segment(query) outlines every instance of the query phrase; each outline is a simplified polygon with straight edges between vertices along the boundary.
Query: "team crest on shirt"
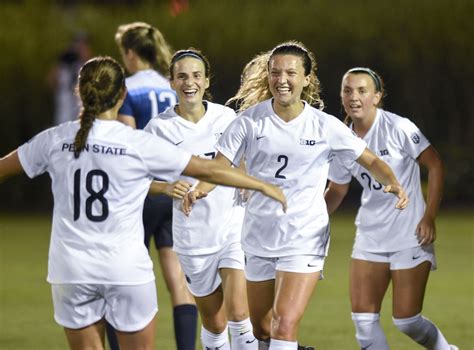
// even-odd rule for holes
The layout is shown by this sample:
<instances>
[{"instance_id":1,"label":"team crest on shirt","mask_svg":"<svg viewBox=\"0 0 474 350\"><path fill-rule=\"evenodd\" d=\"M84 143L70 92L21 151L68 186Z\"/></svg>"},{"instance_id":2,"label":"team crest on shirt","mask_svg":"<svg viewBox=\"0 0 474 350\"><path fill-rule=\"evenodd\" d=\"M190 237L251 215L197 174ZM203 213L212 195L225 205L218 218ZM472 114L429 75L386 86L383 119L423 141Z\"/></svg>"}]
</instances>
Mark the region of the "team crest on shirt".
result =
<instances>
[{"instance_id":1,"label":"team crest on shirt","mask_svg":"<svg viewBox=\"0 0 474 350\"><path fill-rule=\"evenodd\" d=\"M416 144L418 144L420 141L420 136L415 132L416 133L412 133L411 138L412 141Z\"/></svg>"},{"instance_id":2,"label":"team crest on shirt","mask_svg":"<svg viewBox=\"0 0 474 350\"><path fill-rule=\"evenodd\" d=\"M316 140L311 140L300 138L299 143L300 145L309 146L314 146L316 144Z\"/></svg>"}]
</instances>

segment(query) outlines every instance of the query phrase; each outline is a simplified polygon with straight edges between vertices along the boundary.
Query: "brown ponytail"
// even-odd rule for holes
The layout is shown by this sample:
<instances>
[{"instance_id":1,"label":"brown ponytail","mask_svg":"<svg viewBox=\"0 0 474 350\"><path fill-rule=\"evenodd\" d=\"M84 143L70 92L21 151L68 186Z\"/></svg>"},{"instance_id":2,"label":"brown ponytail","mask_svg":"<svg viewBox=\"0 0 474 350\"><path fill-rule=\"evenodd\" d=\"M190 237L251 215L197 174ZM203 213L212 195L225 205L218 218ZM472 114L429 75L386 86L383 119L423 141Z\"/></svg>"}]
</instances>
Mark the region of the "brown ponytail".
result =
<instances>
[{"instance_id":1,"label":"brown ponytail","mask_svg":"<svg viewBox=\"0 0 474 350\"><path fill-rule=\"evenodd\" d=\"M115 60L109 57L96 57L86 62L80 70L77 89L79 92L83 107L80 114L80 128L75 136L74 147L74 155L77 159L85 147L88 135L95 119L98 115L110 109L115 106L125 90L125 77L123 69Z\"/></svg>"}]
</instances>

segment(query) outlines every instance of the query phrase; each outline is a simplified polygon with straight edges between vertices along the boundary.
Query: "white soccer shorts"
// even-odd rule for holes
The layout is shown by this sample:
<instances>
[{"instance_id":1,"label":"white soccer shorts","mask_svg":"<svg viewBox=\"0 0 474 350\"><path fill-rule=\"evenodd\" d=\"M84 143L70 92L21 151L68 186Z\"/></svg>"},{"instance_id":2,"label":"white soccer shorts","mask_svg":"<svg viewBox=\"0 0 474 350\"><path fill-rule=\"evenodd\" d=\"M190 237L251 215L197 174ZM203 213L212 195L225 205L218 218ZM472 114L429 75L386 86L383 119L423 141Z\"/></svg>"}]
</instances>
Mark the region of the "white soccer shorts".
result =
<instances>
[{"instance_id":1,"label":"white soccer shorts","mask_svg":"<svg viewBox=\"0 0 474 350\"><path fill-rule=\"evenodd\" d=\"M158 306L155 280L145 284L135 285L112 285L90 284L52 284L52 293L54 308L54 316L57 323L65 328L77 329L86 327L104 318L118 331L127 332L134 332L144 329L153 319L158 310Z\"/></svg>"},{"instance_id":2,"label":"white soccer shorts","mask_svg":"<svg viewBox=\"0 0 474 350\"><path fill-rule=\"evenodd\" d=\"M402 250L401 251L385 253L378 253L368 252L358 249L353 249L351 257L355 259L370 261L374 262L389 263L390 265L390 270L397 270L414 268L423 262L428 261L431 263L431 270L436 270L436 259L434 249L434 245L431 244L427 246L419 246Z\"/></svg>"},{"instance_id":3,"label":"white soccer shorts","mask_svg":"<svg viewBox=\"0 0 474 350\"><path fill-rule=\"evenodd\" d=\"M323 277L322 273L325 261L325 256L311 255L298 255L275 258L260 257L250 254L246 254L245 274L248 281L256 282L274 279L277 271L300 273L308 273L321 272L321 280Z\"/></svg>"},{"instance_id":4,"label":"white soccer shorts","mask_svg":"<svg viewBox=\"0 0 474 350\"><path fill-rule=\"evenodd\" d=\"M217 289L222 282L219 272L220 268L228 268L242 270L244 269L244 254L242 250L240 242L235 242L226 246L216 253L201 255L190 255L178 254L179 259L186 278L187 284L190 291L195 297L203 297L209 295Z\"/></svg>"}]
</instances>

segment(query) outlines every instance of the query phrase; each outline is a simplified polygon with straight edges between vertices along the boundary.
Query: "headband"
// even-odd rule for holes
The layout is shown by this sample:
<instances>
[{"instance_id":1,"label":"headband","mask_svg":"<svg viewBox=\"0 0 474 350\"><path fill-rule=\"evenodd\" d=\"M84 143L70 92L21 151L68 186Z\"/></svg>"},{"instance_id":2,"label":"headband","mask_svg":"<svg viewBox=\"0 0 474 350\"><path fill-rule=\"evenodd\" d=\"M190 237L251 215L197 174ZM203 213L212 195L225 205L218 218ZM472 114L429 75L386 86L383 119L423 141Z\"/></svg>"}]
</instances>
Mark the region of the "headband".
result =
<instances>
[{"instance_id":1,"label":"headband","mask_svg":"<svg viewBox=\"0 0 474 350\"><path fill-rule=\"evenodd\" d=\"M174 63L181 59L185 57L190 57L198 59L204 62L203 58L201 57L197 54L193 52L189 51L185 51L181 53L180 53L173 58L171 63Z\"/></svg>"},{"instance_id":2,"label":"headband","mask_svg":"<svg viewBox=\"0 0 474 350\"><path fill-rule=\"evenodd\" d=\"M374 82L376 89L377 93L382 91L382 83L379 77L374 71L369 68L361 67L356 67L348 70L346 74L349 73L365 73L369 75L370 75Z\"/></svg>"}]
</instances>

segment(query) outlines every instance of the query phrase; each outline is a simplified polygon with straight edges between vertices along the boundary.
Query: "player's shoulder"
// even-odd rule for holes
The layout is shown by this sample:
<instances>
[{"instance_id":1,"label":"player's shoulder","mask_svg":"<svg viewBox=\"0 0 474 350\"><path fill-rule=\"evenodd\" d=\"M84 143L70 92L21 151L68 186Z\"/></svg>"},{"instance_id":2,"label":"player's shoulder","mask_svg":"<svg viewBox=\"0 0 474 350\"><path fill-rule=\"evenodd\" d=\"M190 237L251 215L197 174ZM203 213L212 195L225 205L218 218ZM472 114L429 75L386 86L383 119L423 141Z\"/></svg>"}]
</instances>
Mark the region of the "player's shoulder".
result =
<instances>
[{"instance_id":1,"label":"player's shoulder","mask_svg":"<svg viewBox=\"0 0 474 350\"><path fill-rule=\"evenodd\" d=\"M211 114L211 115L223 117L235 118L237 116L236 115L235 111L231 108L227 106L220 104L208 101L205 101L205 102L207 106L207 112Z\"/></svg>"},{"instance_id":2,"label":"player's shoulder","mask_svg":"<svg viewBox=\"0 0 474 350\"><path fill-rule=\"evenodd\" d=\"M271 99L268 99L251 106L238 114L239 117L250 121L256 121L260 119L265 118L273 113L273 111Z\"/></svg>"},{"instance_id":3,"label":"player's shoulder","mask_svg":"<svg viewBox=\"0 0 474 350\"><path fill-rule=\"evenodd\" d=\"M304 114L305 112L307 117L313 124L317 125L323 129L334 128L338 128L344 126L343 122L337 117L312 106L308 104L305 104Z\"/></svg>"},{"instance_id":4,"label":"player's shoulder","mask_svg":"<svg viewBox=\"0 0 474 350\"><path fill-rule=\"evenodd\" d=\"M378 109L381 117L381 123L385 124L388 127L393 130L410 130L417 129L417 127L410 119L382 109Z\"/></svg>"},{"instance_id":5,"label":"player's shoulder","mask_svg":"<svg viewBox=\"0 0 474 350\"><path fill-rule=\"evenodd\" d=\"M52 144L62 141L61 140L74 138L76 134L80 127L80 120L75 121L68 121L44 130L31 139L29 142L36 138L43 138L43 142L46 142Z\"/></svg>"},{"instance_id":6,"label":"player's shoulder","mask_svg":"<svg viewBox=\"0 0 474 350\"><path fill-rule=\"evenodd\" d=\"M126 85L128 90L131 91L147 88L156 88L171 89L168 80L157 72L153 70L149 69L150 70L145 70L139 71L132 75L126 78Z\"/></svg>"}]
</instances>

